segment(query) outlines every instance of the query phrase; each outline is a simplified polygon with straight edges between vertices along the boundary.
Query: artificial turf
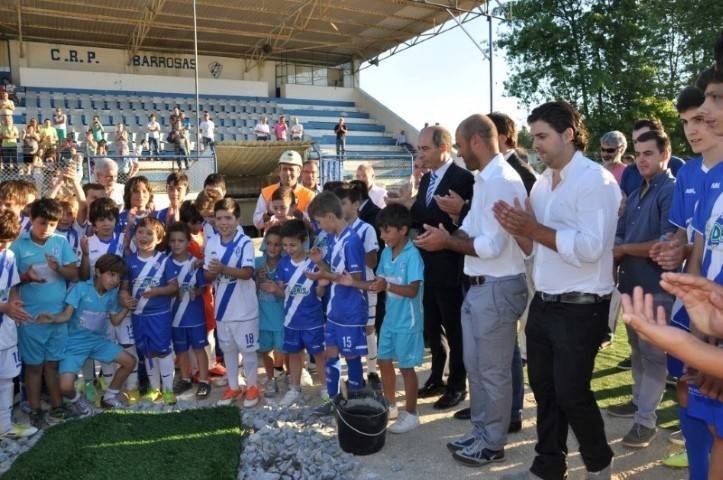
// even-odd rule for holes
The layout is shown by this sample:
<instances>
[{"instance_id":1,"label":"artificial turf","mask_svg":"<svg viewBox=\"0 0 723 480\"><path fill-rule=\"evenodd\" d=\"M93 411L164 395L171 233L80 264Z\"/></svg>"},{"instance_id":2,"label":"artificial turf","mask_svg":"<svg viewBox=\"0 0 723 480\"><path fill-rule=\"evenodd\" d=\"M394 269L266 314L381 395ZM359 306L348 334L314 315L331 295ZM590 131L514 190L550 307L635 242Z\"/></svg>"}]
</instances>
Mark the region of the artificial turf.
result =
<instances>
[{"instance_id":1,"label":"artificial turf","mask_svg":"<svg viewBox=\"0 0 723 480\"><path fill-rule=\"evenodd\" d=\"M107 412L85 419L67 422L49 429L31 450L19 456L3 479L74 480L109 479L200 479L229 480L237 478L242 434L238 407L223 407L166 413L146 413L130 411Z\"/></svg>"},{"instance_id":2,"label":"artificial turf","mask_svg":"<svg viewBox=\"0 0 723 480\"><path fill-rule=\"evenodd\" d=\"M631 371L624 371L617 368L617 364L622 360L630 356L630 347L628 343L627 334L623 321L619 319L613 344L599 353L596 359L595 369L593 373L592 388L601 409L630 400L632 396L632 376ZM658 426L666 428L678 428L678 408L674 390L667 387L663 399L657 410Z\"/></svg>"}]
</instances>

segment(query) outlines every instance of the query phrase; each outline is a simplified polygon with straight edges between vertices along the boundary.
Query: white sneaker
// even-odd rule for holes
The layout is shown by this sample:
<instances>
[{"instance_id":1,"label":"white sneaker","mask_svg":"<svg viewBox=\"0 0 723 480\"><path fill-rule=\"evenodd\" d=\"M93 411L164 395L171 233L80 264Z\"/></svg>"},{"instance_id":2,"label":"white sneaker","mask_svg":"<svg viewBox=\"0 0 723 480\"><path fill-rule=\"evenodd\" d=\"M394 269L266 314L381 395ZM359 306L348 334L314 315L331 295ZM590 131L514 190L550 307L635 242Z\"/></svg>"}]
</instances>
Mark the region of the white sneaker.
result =
<instances>
[{"instance_id":1,"label":"white sneaker","mask_svg":"<svg viewBox=\"0 0 723 480\"><path fill-rule=\"evenodd\" d=\"M399 413L398 419L387 429L392 433L399 434L405 433L414 429L419 426L419 419L417 415L411 414L405 410L404 410Z\"/></svg>"},{"instance_id":2,"label":"white sneaker","mask_svg":"<svg viewBox=\"0 0 723 480\"><path fill-rule=\"evenodd\" d=\"M0 437L5 438L13 439L26 438L31 436L38 432L37 428L27 424L12 424L11 429L0 436Z\"/></svg>"},{"instance_id":3,"label":"white sneaker","mask_svg":"<svg viewBox=\"0 0 723 480\"><path fill-rule=\"evenodd\" d=\"M295 388L291 387L289 389L279 403L280 407L286 408L292 405L299 399L300 395L300 390Z\"/></svg>"},{"instance_id":4,"label":"white sneaker","mask_svg":"<svg viewBox=\"0 0 723 480\"><path fill-rule=\"evenodd\" d=\"M395 405L391 405L388 410L388 419L390 420L396 420L399 414L398 407Z\"/></svg>"},{"instance_id":5,"label":"white sneaker","mask_svg":"<svg viewBox=\"0 0 723 480\"><path fill-rule=\"evenodd\" d=\"M313 386L313 380L308 370L302 367L300 381L300 385L303 387L308 387Z\"/></svg>"}]
</instances>

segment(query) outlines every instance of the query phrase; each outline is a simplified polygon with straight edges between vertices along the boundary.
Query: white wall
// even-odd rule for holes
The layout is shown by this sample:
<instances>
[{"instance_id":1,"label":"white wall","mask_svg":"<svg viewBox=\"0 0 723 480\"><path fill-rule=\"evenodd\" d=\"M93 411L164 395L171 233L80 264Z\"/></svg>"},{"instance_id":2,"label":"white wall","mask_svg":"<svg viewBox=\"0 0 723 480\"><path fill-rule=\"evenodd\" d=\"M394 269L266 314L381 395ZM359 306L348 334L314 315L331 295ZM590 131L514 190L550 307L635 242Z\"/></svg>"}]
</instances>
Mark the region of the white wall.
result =
<instances>
[{"instance_id":1,"label":"white wall","mask_svg":"<svg viewBox=\"0 0 723 480\"><path fill-rule=\"evenodd\" d=\"M21 85L26 86L65 88L103 89L125 91L139 91L185 93L194 94L194 78L147 75L139 75L81 71L74 71L19 67ZM199 78L199 92L203 94L233 95L242 96L259 96L264 97L268 95L268 86L266 82L256 81L217 79Z\"/></svg>"},{"instance_id":2,"label":"white wall","mask_svg":"<svg viewBox=\"0 0 723 480\"><path fill-rule=\"evenodd\" d=\"M281 86L281 96L287 98L311 99L324 100L355 101L355 93L353 88L316 86L308 85L286 84Z\"/></svg>"},{"instance_id":3,"label":"white wall","mask_svg":"<svg viewBox=\"0 0 723 480\"><path fill-rule=\"evenodd\" d=\"M386 133L395 137L401 130L405 130L408 142L412 145L416 145L419 132L415 127L407 122L401 117L373 97L361 88L353 89L354 93L354 98L357 108L362 111L370 114L370 116L380 123L386 126Z\"/></svg>"}]
</instances>

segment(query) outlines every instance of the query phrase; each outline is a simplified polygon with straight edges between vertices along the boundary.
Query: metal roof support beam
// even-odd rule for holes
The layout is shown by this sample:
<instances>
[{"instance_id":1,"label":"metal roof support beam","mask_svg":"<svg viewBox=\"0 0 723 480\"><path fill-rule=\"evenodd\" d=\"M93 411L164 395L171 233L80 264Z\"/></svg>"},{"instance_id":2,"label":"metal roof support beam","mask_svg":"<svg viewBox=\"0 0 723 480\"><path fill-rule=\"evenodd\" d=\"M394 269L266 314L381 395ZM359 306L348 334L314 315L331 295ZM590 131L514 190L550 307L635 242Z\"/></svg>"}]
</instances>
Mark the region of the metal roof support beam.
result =
<instances>
[{"instance_id":1,"label":"metal roof support beam","mask_svg":"<svg viewBox=\"0 0 723 480\"><path fill-rule=\"evenodd\" d=\"M23 35L22 24L22 17L21 0L17 0L16 6L17 18L18 35L19 47L19 54L20 58L24 58L25 54L24 49Z\"/></svg>"},{"instance_id":2,"label":"metal roof support beam","mask_svg":"<svg viewBox=\"0 0 723 480\"><path fill-rule=\"evenodd\" d=\"M150 0L143 12L143 17L136 26L129 41L129 65L133 56L137 53L151 28L156 17L163 7L166 0Z\"/></svg>"}]
</instances>

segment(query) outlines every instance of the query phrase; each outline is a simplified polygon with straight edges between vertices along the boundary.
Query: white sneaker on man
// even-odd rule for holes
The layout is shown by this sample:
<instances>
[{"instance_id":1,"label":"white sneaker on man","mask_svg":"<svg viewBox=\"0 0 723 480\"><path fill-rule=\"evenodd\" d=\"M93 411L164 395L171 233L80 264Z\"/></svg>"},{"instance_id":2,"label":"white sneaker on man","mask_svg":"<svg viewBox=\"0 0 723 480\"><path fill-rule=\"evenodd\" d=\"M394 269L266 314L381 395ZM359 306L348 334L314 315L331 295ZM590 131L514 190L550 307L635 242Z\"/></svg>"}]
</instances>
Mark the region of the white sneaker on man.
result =
<instances>
[{"instance_id":1,"label":"white sneaker on man","mask_svg":"<svg viewBox=\"0 0 723 480\"><path fill-rule=\"evenodd\" d=\"M412 414L405 410L401 410L397 419L388 429L391 433L400 434L408 432L416 428L420 425L418 415Z\"/></svg>"}]
</instances>

